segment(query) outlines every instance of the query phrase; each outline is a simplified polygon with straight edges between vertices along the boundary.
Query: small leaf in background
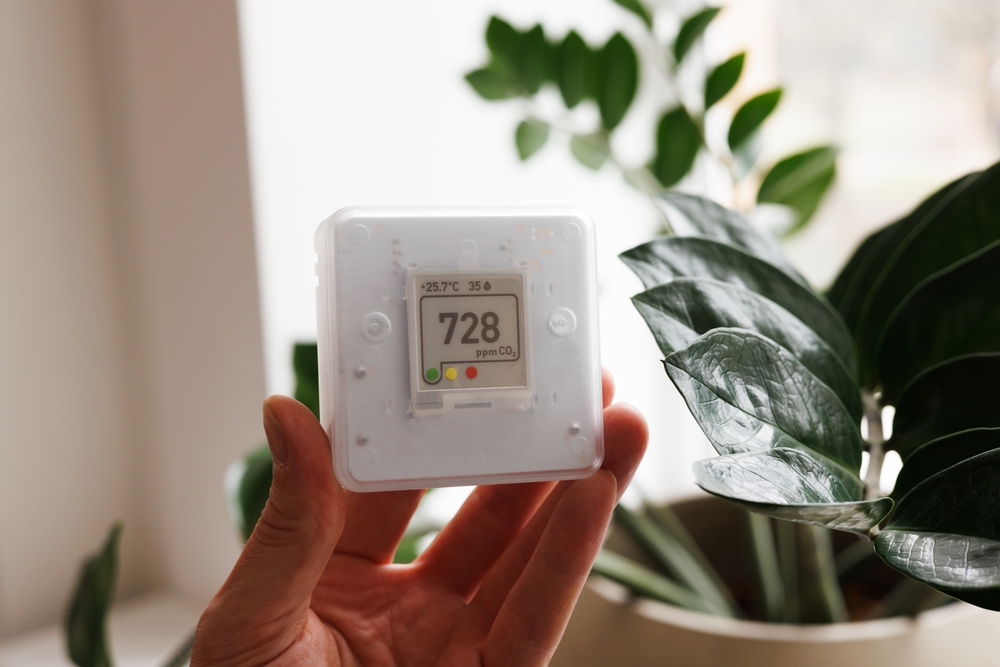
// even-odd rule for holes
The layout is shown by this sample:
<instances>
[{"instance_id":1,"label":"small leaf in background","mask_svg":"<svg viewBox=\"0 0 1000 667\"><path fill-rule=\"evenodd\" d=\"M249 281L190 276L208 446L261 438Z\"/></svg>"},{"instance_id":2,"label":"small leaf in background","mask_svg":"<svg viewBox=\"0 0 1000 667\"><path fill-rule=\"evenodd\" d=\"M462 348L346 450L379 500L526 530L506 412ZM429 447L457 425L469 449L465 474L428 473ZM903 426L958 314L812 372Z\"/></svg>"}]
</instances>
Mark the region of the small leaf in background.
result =
<instances>
[{"instance_id":1,"label":"small leaf in background","mask_svg":"<svg viewBox=\"0 0 1000 667\"><path fill-rule=\"evenodd\" d=\"M553 56L552 49L545 39L543 28L540 24L536 24L532 29L522 35L520 41L520 47L515 55L515 66L522 84L529 94L533 95L538 92L545 79L554 78L556 68L552 62Z\"/></svg>"},{"instance_id":2,"label":"small leaf in background","mask_svg":"<svg viewBox=\"0 0 1000 667\"><path fill-rule=\"evenodd\" d=\"M708 7L689 17L682 23L673 46L673 51L675 66L679 67L685 56L698 38L702 35L708 26L722 8Z\"/></svg>"},{"instance_id":3,"label":"small leaf in background","mask_svg":"<svg viewBox=\"0 0 1000 667\"><path fill-rule=\"evenodd\" d=\"M589 97L596 98L599 90L599 68L598 57L575 31L569 31L558 50L558 84L566 107L572 109L582 100Z\"/></svg>"},{"instance_id":4,"label":"small leaf in background","mask_svg":"<svg viewBox=\"0 0 1000 667\"><path fill-rule=\"evenodd\" d=\"M690 170L702 144L700 131L682 105L668 111L662 116L657 129L656 140L656 154L650 169L664 187L670 187L682 179Z\"/></svg>"},{"instance_id":5,"label":"small leaf in background","mask_svg":"<svg viewBox=\"0 0 1000 667\"><path fill-rule=\"evenodd\" d=\"M600 168L610 153L607 138L602 132L592 135L578 135L571 137L570 148L572 154L580 163L589 168L595 170Z\"/></svg>"},{"instance_id":6,"label":"small leaf in background","mask_svg":"<svg viewBox=\"0 0 1000 667\"><path fill-rule=\"evenodd\" d=\"M964 357L946 362L924 372L908 385L897 404L893 424L893 434L886 447L898 451L905 462L912 452L923 444L949 434L980 427L1000 427L1000 381L1000 354L983 354Z\"/></svg>"},{"instance_id":7,"label":"small leaf in background","mask_svg":"<svg viewBox=\"0 0 1000 667\"><path fill-rule=\"evenodd\" d=\"M785 233L786 235L801 229L811 218L834 179L836 171L836 149L831 146L821 146L785 158L774 165L762 181L757 197L759 203L772 203L785 205L793 209L796 214L795 222Z\"/></svg>"},{"instance_id":8,"label":"small leaf in background","mask_svg":"<svg viewBox=\"0 0 1000 667\"><path fill-rule=\"evenodd\" d=\"M847 369L855 369L857 364L854 342L839 316L828 303L807 287L791 278L787 273L772 264L731 245L697 237L664 237L636 247L621 254L620 258L634 271L647 288L665 283L675 278L688 277L708 278L741 287L771 300L787 310L818 334L838 356Z\"/></svg>"},{"instance_id":9,"label":"small leaf in background","mask_svg":"<svg viewBox=\"0 0 1000 667\"><path fill-rule=\"evenodd\" d=\"M746 53L740 53L714 68L706 80L704 98L704 107L706 111L732 90L736 84L742 72Z\"/></svg>"},{"instance_id":10,"label":"small leaf in background","mask_svg":"<svg viewBox=\"0 0 1000 667\"><path fill-rule=\"evenodd\" d=\"M80 667L109 667L113 665L107 631L107 619L113 599L118 570L118 546L122 528L121 524L114 524L101 550L85 560L65 620L66 647L71 660Z\"/></svg>"},{"instance_id":11,"label":"small leaf in background","mask_svg":"<svg viewBox=\"0 0 1000 667\"><path fill-rule=\"evenodd\" d=\"M1000 554L1000 479L1000 449L994 449L956 464L921 482L901 499L887 524L875 541L876 550L880 557L893 568L946 594L978 606L1000 612L1000 570L996 567Z\"/></svg>"},{"instance_id":12,"label":"small leaf in background","mask_svg":"<svg viewBox=\"0 0 1000 667\"><path fill-rule=\"evenodd\" d=\"M607 130L611 130L617 126L624 117L635 96L638 83L638 62L635 50L625 37L620 32L614 34L605 45L600 54L599 65L599 87L598 104L601 114L603 127Z\"/></svg>"},{"instance_id":13,"label":"small leaf in background","mask_svg":"<svg viewBox=\"0 0 1000 667\"><path fill-rule=\"evenodd\" d=\"M527 159L541 148L547 141L549 134L549 128L547 124L531 119L520 122L515 133L515 142L519 157L522 161Z\"/></svg>"},{"instance_id":14,"label":"small leaf in background","mask_svg":"<svg viewBox=\"0 0 1000 667\"><path fill-rule=\"evenodd\" d=\"M790 352L823 383L833 390L857 423L863 415L860 392L847 370L834 352L818 335L785 309L764 297L738 287L706 279L679 278L641 293L633 298L633 302L653 333L662 352L667 355L684 348L705 333L718 328L740 328L761 334Z\"/></svg>"},{"instance_id":15,"label":"small leaf in background","mask_svg":"<svg viewBox=\"0 0 1000 667\"><path fill-rule=\"evenodd\" d=\"M230 518L245 543L249 539L259 519L269 497L269 492L272 480L272 459L268 445L264 443L246 456L233 462L227 471L225 479L225 486Z\"/></svg>"},{"instance_id":16,"label":"small leaf in background","mask_svg":"<svg viewBox=\"0 0 1000 667\"><path fill-rule=\"evenodd\" d=\"M643 22L647 28L652 29L653 26L652 17L647 8L638 0L614 0L614 2L639 17Z\"/></svg>"},{"instance_id":17,"label":"small leaf in background","mask_svg":"<svg viewBox=\"0 0 1000 667\"><path fill-rule=\"evenodd\" d=\"M293 348L293 368L296 380L294 398L308 407L319 418L320 409L319 398L319 383L318 352L316 343L296 343Z\"/></svg>"},{"instance_id":18,"label":"small leaf in background","mask_svg":"<svg viewBox=\"0 0 1000 667\"><path fill-rule=\"evenodd\" d=\"M488 100L501 100L515 96L505 75L493 68L487 67L470 72L465 76L466 80L481 97Z\"/></svg>"},{"instance_id":19,"label":"small leaf in background","mask_svg":"<svg viewBox=\"0 0 1000 667\"><path fill-rule=\"evenodd\" d=\"M723 455L766 451L787 446L814 453L851 496L836 497L840 500L860 500L861 484L857 476L861 463L862 444L857 426L837 396L801 364L791 353L760 334L740 329L715 329L665 359L664 365L669 376L715 449Z\"/></svg>"},{"instance_id":20,"label":"small leaf in background","mask_svg":"<svg viewBox=\"0 0 1000 667\"><path fill-rule=\"evenodd\" d=\"M917 484L950 467L974 456L1000 448L1000 428L977 428L951 434L924 444L909 455L896 480L892 495L898 499L910 492Z\"/></svg>"},{"instance_id":21,"label":"small leaf in background","mask_svg":"<svg viewBox=\"0 0 1000 667\"><path fill-rule=\"evenodd\" d=\"M781 88L766 92L752 98L742 105L733 118L728 134L728 143L731 150L735 153L760 127L766 118L773 112L781 98L782 91Z\"/></svg>"},{"instance_id":22,"label":"small leaf in background","mask_svg":"<svg viewBox=\"0 0 1000 667\"><path fill-rule=\"evenodd\" d=\"M959 184L948 189L948 193L914 225L905 238L892 245L892 251L867 297L860 320L858 337L864 368L874 368L877 345L896 309L919 284L932 275L977 252L1000 239L1000 162L985 171L967 177Z\"/></svg>"},{"instance_id":23,"label":"small leaf in background","mask_svg":"<svg viewBox=\"0 0 1000 667\"><path fill-rule=\"evenodd\" d=\"M679 236L703 236L748 250L752 254L781 268L793 278L804 285L809 285L786 257L773 235L761 232L741 214L704 197L678 192L660 192L652 198L667 219L673 232Z\"/></svg>"},{"instance_id":24,"label":"small leaf in background","mask_svg":"<svg viewBox=\"0 0 1000 667\"><path fill-rule=\"evenodd\" d=\"M1000 352L1000 241L923 281L898 307L886 326L885 331L877 349L877 366L885 402L892 404L897 400L906 384L923 371L941 362L964 355L989 352Z\"/></svg>"},{"instance_id":25,"label":"small leaf in background","mask_svg":"<svg viewBox=\"0 0 1000 667\"><path fill-rule=\"evenodd\" d=\"M488 23L485 36L486 43L494 59L505 65L512 70L516 69L515 65L520 47L521 36L517 30L506 21L497 16L492 16Z\"/></svg>"}]
</instances>

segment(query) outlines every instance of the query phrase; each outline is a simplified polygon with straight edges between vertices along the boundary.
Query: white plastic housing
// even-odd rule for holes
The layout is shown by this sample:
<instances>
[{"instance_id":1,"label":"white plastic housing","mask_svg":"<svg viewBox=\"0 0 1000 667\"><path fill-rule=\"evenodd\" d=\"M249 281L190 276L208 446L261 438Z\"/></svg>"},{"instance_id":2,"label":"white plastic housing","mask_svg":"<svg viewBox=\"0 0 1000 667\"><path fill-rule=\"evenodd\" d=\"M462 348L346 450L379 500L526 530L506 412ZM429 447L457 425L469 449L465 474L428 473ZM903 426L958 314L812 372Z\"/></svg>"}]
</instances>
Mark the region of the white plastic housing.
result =
<instances>
[{"instance_id":1,"label":"white plastic housing","mask_svg":"<svg viewBox=\"0 0 1000 667\"><path fill-rule=\"evenodd\" d=\"M604 454L594 229L591 220L576 210L499 210L343 208L321 224L316 233L318 318L321 421L331 439L336 478L353 492L583 478L598 470Z\"/></svg>"}]
</instances>

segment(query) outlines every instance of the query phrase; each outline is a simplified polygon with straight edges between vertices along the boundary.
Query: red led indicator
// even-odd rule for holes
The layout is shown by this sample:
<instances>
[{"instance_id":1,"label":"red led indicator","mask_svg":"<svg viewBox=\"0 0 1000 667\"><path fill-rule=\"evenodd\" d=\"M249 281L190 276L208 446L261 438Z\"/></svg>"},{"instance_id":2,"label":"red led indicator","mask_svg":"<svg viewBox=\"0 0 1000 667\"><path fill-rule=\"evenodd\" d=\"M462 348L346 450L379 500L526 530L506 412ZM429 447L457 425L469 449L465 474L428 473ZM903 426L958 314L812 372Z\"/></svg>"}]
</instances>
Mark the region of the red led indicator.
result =
<instances>
[{"instance_id":1,"label":"red led indicator","mask_svg":"<svg viewBox=\"0 0 1000 667\"><path fill-rule=\"evenodd\" d=\"M474 379L477 377L478 373L477 369L473 365L466 368L465 372L467 379Z\"/></svg>"}]
</instances>

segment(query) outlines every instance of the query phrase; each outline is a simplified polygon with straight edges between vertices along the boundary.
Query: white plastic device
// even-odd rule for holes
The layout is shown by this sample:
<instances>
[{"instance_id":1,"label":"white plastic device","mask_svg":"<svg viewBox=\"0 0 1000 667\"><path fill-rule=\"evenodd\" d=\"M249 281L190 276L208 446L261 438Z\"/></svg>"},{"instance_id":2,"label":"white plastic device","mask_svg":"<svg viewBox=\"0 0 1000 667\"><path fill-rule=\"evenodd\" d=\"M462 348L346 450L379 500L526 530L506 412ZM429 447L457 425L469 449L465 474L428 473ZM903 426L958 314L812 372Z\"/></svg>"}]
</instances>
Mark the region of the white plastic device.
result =
<instances>
[{"instance_id":1,"label":"white plastic device","mask_svg":"<svg viewBox=\"0 0 1000 667\"><path fill-rule=\"evenodd\" d=\"M598 470L604 453L594 228L589 218L575 210L498 210L346 208L325 219L316 232L318 318L321 421L331 439L335 471L340 484L354 492L583 478Z\"/></svg>"}]
</instances>

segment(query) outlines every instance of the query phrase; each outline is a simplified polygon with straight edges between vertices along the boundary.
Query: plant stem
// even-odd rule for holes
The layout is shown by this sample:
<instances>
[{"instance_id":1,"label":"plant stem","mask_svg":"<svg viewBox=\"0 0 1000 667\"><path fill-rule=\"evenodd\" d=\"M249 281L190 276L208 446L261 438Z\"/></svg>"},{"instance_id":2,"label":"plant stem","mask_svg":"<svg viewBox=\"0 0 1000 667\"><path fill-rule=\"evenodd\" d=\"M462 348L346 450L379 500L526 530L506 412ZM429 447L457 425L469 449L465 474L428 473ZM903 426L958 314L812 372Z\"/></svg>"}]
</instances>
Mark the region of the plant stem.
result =
<instances>
[{"instance_id":1,"label":"plant stem","mask_svg":"<svg viewBox=\"0 0 1000 667\"><path fill-rule=\"evenodd\" d=\"M798 623L800 615L800 605L798 563L798 547L796 538L797 524L789 521L777 521L776 526L776 531L780 569L782 576L785 595L784 609L785 615L783 620L787 623Z\"/></svg>"},{"instance_id":2,"label":"plant stem","mask_svg":"<svg viewBox=\"0 0 1000 667\"><path fill-rule=\"evenodd\" d=\"M867 425L868 435L869 464L865 477L865 499L875 499L881 497L880 478L885 455L881 405L875 395L868 391L863 392L864 417Z\"/></svg>"},{"instance_id":3,"label":"plant stem","mask_svg":"<svg viewBox=\"0 0 1000 667\"><path fill-rule=\"evenodd\" d=\"M848 618L845 602L839 584L830 534L830 530L806 524L798 524L797 529L801 574L801 621L805 623L829 623L846 622Z\"/></svg>"},{"instance_id":4,"label":"plant stem","mask_svg":"<svg viewBox=\"0 0 1000 667\"><path fill-rule=\"evenodd\" d=\"M786 617L785 603L786 595L772 528L771 521L768 517L747 511L752 546L756 562L758 583L763 598L765 617L769 622L783 622Z\"/></svg>"}]
</instances>

